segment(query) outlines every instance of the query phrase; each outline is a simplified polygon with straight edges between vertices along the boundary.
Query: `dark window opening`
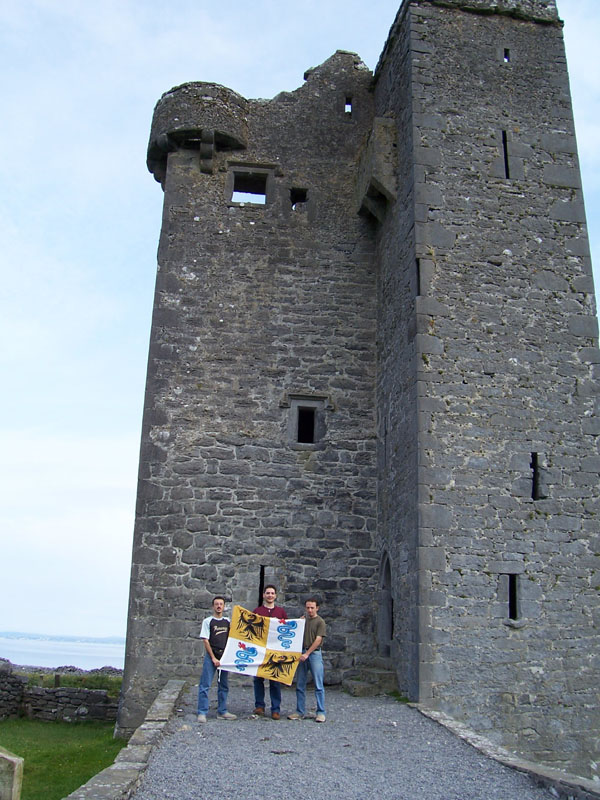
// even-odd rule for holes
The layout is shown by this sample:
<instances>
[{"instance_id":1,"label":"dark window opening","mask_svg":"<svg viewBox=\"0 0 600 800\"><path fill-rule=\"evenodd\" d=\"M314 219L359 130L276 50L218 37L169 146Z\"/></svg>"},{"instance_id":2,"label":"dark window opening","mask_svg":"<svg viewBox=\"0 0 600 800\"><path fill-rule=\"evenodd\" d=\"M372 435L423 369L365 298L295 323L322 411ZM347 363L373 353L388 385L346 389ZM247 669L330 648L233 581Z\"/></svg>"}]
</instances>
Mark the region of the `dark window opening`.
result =
<instances>
[{"instance_id":1,"label":"dark window opening","mask_svg":"<svg viewBox=\"0 0 600 800\"><path fill-rule=\"evenodd\" d=\"M510 62L510 49L508 48L504 48L503 59L505 64Z\"/></svg>"},{"instance_id":2,"label":"dark window opening","mask_svg":"<svg viewBox=\"0 0 600 800\"><path fill-rule=\"evenodd\" d=\"M326 411L331 411L333 408L327 397L315 395L298 395L288 394L281 403L281 407L290 409L287 421L287 439L293 449L304 449L319 448L326 434Z\"/></svg>"},{"instance_id":3,"label":"dark window opening","mask_svg":"<svg viewBox=\"0 0 600 800\"><path fill-rule=\"evenodd\" d=\"M510 180L510 169L508 149L508 142L507 131L503 129L502 134L502 140L503 150L504 164L505 178Z\"/></svg>"},{"instance_id":4,"label":"dark window opening","mask_svg":"<svg viewBox=\"0 0 600 800\"><path fill-rule=\"evenodd\" d=\"M422 292L421 281L421 275L420 260L421 259L417 258L415 263L416 269L416 290L417 296L421 296Z\"/></svg>"},{"instance_id":5,"label":"dark window opening","mask_svg":"<svg viewBox=\"0 0 600 800\"><path fill-rule=\"evenodd\" d=\"M539 457L537 452L532 452L530 465L532 472L532 492L531 496L533 500L538 500L545 499L547 495L542 482L542 470Z\"/></svg>"},{"instance_id":6,"label":"dark window opening","mask_svg":"<svg viewBox=\"0 0 600 800\"><path fill-rule=\"evenodd\" d=\"M232 202L245 203L262 204L266 204L266 197L267 173L234 172L234 183L232 197Z\"/></svg>"},{"instance_id":7,"label":"dark window opening","mask_svg":"<svg viewBox=\"0 0 600 800\"><path fill-rule=\"evenodd\" d=\"M265 566L261 565L260 568L259 586L258 595L258 601L256 605L257 607L263 605L263 595L265 583Z\"/></svg>"},{"instance_id":8,"label":"dark window opening","mask_svg":"<svg viewBox=\"0 0 600 800\"><path fill-rule=\"evenodd\" d=\"M313 407L298 407L297 441L300 443L315 443L315 421L316 417L315 413L316 409Z\"/></svg>"},{"instance_id":9,"label":"dark window opening","mask_svg":"<svg viewBox=\"0 0 600 800\"><path fill-rule=\"evenodd\" d=\"M352 114L352 97L346 97L345 100L345 112L348 116Z\"/></svg>"},{"instance_id":10,"label":"dark window opening","mask_svg":"<svg viewBox=\"0 0 600 800\"><path fill-rule=\"evenodd\" d=\"M290 191L290 196L291 206L293 210L296 210L296 206L301 203L307 203L307 190L300 188L292 188Z\"/></svg>"},{"instance_id":11,"label":"dark window opening","mask_svg":"<svg viewBox=\"0 0 600 800\"><path fill-rule=\"evenodd\" d=\"M518 574L508 574L508 604L509 608L508 615L510 620L516 620L519 618L518 599Z\"/></svg>"}]
</instances>

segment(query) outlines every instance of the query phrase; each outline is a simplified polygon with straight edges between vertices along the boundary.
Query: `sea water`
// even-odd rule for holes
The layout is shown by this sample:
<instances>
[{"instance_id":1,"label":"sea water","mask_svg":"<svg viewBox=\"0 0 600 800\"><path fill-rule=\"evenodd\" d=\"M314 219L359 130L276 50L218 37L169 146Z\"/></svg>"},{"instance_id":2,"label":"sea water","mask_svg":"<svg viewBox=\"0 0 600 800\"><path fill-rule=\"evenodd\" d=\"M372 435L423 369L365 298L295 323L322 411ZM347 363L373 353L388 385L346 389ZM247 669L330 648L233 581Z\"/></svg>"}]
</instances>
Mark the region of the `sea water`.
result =
<instances>
[{"instance_id":1,"label":"sea water","mask_svg":"<svg viewBox=\"0 0 600 800\"><path fill-rule=\"evenodd\" d=\"M124 665L125 644L99 641L87 641L52 639L7 638L0 636L0 657L7 659L15 665L27 665L54 668L62 666L74 666L81 669L88 670L109 666L122 669Z\"/></svg>"}]
</instances>

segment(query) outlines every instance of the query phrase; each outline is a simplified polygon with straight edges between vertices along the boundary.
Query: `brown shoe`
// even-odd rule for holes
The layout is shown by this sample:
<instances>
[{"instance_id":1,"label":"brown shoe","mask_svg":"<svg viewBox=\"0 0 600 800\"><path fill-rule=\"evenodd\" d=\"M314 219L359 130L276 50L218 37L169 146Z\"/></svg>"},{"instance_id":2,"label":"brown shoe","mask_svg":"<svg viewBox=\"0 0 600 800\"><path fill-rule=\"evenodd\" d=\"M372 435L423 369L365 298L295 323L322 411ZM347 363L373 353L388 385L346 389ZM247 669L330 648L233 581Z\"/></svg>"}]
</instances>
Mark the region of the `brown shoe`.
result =
<instances>
[{"instance_id":1,"label":"brown shoe","mask_svg":"<svg viewBox=\"0 0 600 800\"><path fill-rule=\"evenodd\" d=\"M256 707L253 712L253 714L259 716L263 716L265 712L265 709L262 707Z\"/></svg>"},{"instance_id":2,"label":"brown shoe","mask_svg":"<svg viewBox=\"0 0 600 800\"><path fill-rule=\"evenodd\" d=\"M280 718L280 713L278 712L272 712L271 716L273 720L279 720Z\"/></svg>"}]
</instances>

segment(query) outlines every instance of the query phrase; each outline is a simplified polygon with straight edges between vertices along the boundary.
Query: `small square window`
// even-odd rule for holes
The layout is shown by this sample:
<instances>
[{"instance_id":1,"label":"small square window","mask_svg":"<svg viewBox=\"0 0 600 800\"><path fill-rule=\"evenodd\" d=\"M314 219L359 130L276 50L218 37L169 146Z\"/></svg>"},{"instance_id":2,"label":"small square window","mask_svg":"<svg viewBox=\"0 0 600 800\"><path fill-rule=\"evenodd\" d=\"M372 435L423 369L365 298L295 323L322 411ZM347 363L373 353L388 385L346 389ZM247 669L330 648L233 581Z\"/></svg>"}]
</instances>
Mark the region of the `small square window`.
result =
<instances>
[{"instance_id":1,"label":"small square window","mask_svg":"<svg viewBox=\"0 0 600 800\"><path fill-rule=\"evenodd\" d=\"M308 195L307 190L302 188L291 188L290 193L290 198L292 210L298 210L297 208L299 204L307 203Z\"/></svg>"},{"instance_id":2,"label":"small square window","mask_svg":"<svg viewBox=\"0 0 600 800\"><path fill-rule=\"evenodd\" d=\"M262 205L266 204L267 184L267 173L261 172L234 171L233 189L231 199L235 203L246 203Z\"/></svg>"},{"instance_id":3,"label":"small square window","mask_svg":"<svg viewBox=\"0 0 600 800\"><path fill-rule=\"evenodd\" d=\"M322 447L322 441L326 432L326 411L332 408L326 397L305 395L288 395L282 403L282 407L289 409L287 428L289 442L291 446L300 449L315 447L316 448Z\"/></svg>"}]
</instances>

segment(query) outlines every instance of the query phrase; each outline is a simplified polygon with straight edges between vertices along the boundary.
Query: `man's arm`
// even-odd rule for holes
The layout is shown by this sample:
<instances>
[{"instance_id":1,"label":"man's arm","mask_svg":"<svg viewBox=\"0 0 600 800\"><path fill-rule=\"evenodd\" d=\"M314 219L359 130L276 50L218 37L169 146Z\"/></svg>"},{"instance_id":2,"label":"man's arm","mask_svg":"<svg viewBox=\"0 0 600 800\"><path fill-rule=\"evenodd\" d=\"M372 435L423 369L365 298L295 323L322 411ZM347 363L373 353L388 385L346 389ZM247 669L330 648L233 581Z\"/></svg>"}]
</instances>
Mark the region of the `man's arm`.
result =
<instances>
[{"instance_id":1,"label":"man's arm","mask_svg":"<svg viewBox=\"0 0 600 800\"><path fill-rule=\"evenodd\" d=\"M323 640L323 636L317 635L314 641L311 645L300 657L300 661L306 661L307 659L314 650L321 646Z\"/></svg>"},{"instance_id":2,"label":"man's arm","mask_svg":"<svg viewBox=\"0 0 600 800\"><path fill-rule=\"evenodd\" d=\"M204 645L207 652L212 661L214 666L218 668L220 665L220 661L215 656L209 641L208 639L203 639Z\"/></svg>"}]
</instances>

